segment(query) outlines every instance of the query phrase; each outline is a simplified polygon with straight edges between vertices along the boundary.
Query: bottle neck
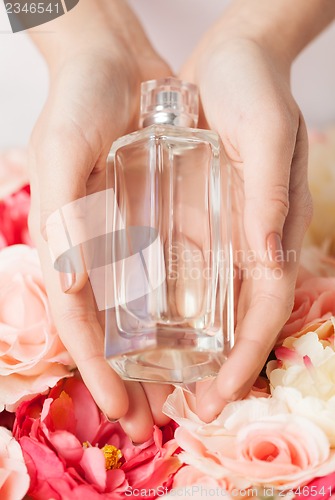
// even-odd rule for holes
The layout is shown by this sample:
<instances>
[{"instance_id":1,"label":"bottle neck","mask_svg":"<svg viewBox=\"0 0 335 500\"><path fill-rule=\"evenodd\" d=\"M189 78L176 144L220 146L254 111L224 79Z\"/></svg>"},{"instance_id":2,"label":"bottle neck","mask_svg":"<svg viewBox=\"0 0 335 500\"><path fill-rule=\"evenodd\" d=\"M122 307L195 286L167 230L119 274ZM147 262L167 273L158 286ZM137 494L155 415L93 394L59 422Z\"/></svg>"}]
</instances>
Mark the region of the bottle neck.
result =
<instances>
[{"instance_id":1,"label":"bottle neck","mask_svg":"<svg viewBox=\"0 0 335 500\"><path fill-rule=\"evenodd\" d=\"M180 114L176 114L172 112L162 111L157 111L154 113L148 114L144 116L141 116L140 122L140 126L144 128L151 125L155 124L160 125L171 125L188 128L195 128L197 125L197 120L193 117L187 114L182 113Z\"/></svg>"},{"instance_id":2,"label":"bottle neck","mask_svg":"<svg viewBox=\"0 0 335 500\"><path fill-rule=\"evenodd\" d=\"M153 124L162 125L171 125L192 128L197 126L198 112L198 107L197 94L195 98L189 89L187 90L180 87L180 82L176 82L176 88L170 85L160 86L154 86L149 93L142 90L141 103L141 113L140 126L145 127Z\"/></svg>"}]
</instances>

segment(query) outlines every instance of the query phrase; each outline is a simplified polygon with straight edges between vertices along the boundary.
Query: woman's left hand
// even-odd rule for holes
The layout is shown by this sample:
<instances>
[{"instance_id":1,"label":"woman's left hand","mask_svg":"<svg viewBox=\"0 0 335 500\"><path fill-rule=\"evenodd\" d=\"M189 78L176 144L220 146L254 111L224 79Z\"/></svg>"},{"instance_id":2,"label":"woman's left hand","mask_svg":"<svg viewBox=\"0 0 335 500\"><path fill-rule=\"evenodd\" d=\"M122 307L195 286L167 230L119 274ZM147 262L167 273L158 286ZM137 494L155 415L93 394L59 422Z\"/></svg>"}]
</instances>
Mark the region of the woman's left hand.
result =
<instances>
[{"instance_id":1,"label":"woman's left hand","mask_svg":"<svg viewBox=\"0 0 335 500\"><path fill-rule=\"evenodd\" d=\"M237 312L236 342L229 357L214 381L199 383L197 389L197 405L199 417L207 421L213 419L222 409L226 402L240 398L247 394L263 366L280 330L289 317L293 305L295 285L303 237L311 218L312 206L307 180L307 135L303 117L291 94L289 83L289 67L285 67L267 48L247 39L237 39L215 43L215 37L208 36L182 70L181 78L198 84L205 120L205 125L219 133L228 156L243 182L243 205L242 224L247 244L243 261L247 263L240 289ZM250 265L249 252L257 257Z\"/></svg>"}]
</instances>

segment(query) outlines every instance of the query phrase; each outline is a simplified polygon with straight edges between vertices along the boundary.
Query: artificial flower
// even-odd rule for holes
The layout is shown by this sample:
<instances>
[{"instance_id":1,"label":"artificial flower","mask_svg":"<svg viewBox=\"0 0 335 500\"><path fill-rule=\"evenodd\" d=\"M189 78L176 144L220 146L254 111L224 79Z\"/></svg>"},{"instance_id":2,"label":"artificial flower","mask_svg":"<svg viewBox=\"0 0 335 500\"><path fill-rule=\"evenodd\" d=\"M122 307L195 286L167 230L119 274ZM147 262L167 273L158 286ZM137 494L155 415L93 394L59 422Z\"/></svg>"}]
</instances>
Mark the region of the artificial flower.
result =
<instances>
[{"instance_id":1,"label":"artificial flower","mask_svg":"<svg viewBox=\"0 0 335 500\"><path fill-rule=\"evenodd\" d=\"M301 330L297 331L284 339L276 345L292 346L291 345L295 338L301 337L310 332L315 332L321 342L324 346L328 345L330 346L334 346L335 332L335 319L332 315L328 320L318 320L310 323Z\"/></svg>"},{"instance_id":2,"label":"artificial flower","mask_svg":"<svg viewBox=\"0 0 335 500\"><path fill-rule=\"evenodd\" d=\"M27 156L25 151L17 150L10 150L0 155L0 249L10 245L23 243L31 245L31 239L28 232L27 221L30 204L30 190L28 185L27 166Z\"/></svg>"},{"instance_id":3,"label":"artificial flower","mask_svg":"<svg viewBox=\"0 0 335 500\"><path fill-rule=\"evenodd\" d=\"M20 401L45 391L56 384L59 379L71 375L70 369L72 364L72 360L61 342L51 317L37 252L36 250L24 245L14 245L0 251L0 410L5 408L13 412Z\"/></svg>"},{"instance_id":4,"label":"artificial flower","mask_svg":"<svg viewBox=\"0 0 335 500\"><path fill-rule=\"evenodd\" d=\"M233 497L229 491L230 486L226 479L217 479L207 475L198 469L192 466L186 465L179 470L174 477L171 490L168 494L161 497L164 500L172 498L186 498L190 497L196 500L202 500L205 496L215 500L223 497L229 500L232 498L239 500L238 490L234 490Z\"/></svg>"},{"instance_id":5,"label":"artificial flower","mask_svg":"<svg viewBox=\"0 0 335 500\"><path fill-rule=\"evenodd\" d=\"M18 192L8 196L1 200L0 201L0 249L10 245L25 243L24 244L33 245L29 234L27 221L30 204L30 199L29 188L25 187Z\"/></svg>"},{"instance_id":6,"label":"artificial flower","mask_svg":"<svg viewBox=\"0 0 335 500\"><path fill-rule=\"evenodd\" d=\"M283 339L301 330L306 326L313 322L329 318L335 314L335 278L325 277L310 277L303 280L301 284L297 286L295 293L294 307L290 317L286 324L283 328L279 338L280 343Z\"/></svg>"},{"instance_id":7,"label":"artificial flower","mask_svg":"<svg viewBox=\"0 0 335 500\"><path fill-rule=\"evenodd\" d=\"M335 458L326 435L319 427L308 419L297 415L290 414L286 402L273 398L253 398L228 404L217 418L209 424L201 422L194 412L195 401L192 395L184 395L181 389L177 389L168 398L164 406L164 412L180 424L175 433L176 440L183 451L179 455L180 459L207 475L216 479L224 480L238 488L249 488L255 485L269 485L282 490L288 489L308 481L319 474L325 474L335 469Z\"/></svg>"},{"instance_id":8,"label":"artificial flower","mask_svg":"<svg viewBox=\"0 0 335 500\"><path fill-rule=\"evenodd\" d=\"M168 490L171 485L173 475L182 464L173 454L177 448L177 443L172 439L168 429L161 430L154 426L152 438L143 444L135 446L125 434L119 423L110 423L99 410L84 383L76 378L62 380L50 392L48 397L39 396L28 402L23 402L17 410L17 417L14 427L14 434L21 444L31 479L30 496L36 500L50 498L58 500L90 500L102 498L116 500L124 498L135 488L142 491L151 489L152 495L145 498L155 498L154 491L165 486Z\"/></svg>"},{"instance_id":9,"label":"artificial flower","mask_svg":"<svg viewBox=\"0 0 335 500\"><path fill-rule=\"evenodd\" d=\"M335 360L334 343L334 318L305 328L302 332L298 332L295 337L286 338L282 346L275 350L278 360L270 361L267 366L267 372L272 388L272 397L283 402L288 408L289 412L308 418L320 427L327 436L331 446L335 448L335 429L334 425L335 403L334 376L333 372Z\"/></svg>"},{"instance_id":10,"label":"artificial flower","mask_svg":"<svg viewBox=\"0 0 335 500\"><path fill-rule=\"evenodd\" d=\"M282 347L277 348L275 352L277 359L268 363L267 368L267 373L272 388L280 386L296 388L304 396L312 396L326 401L335 396L335 352L331 343L320 340L316 332L309 332L298 338L287 338L284 342Z\"/></svg>"},{"instance_id":11,"label":"artificial flower","mask_svg":"<svg viewBox=\"0 0 335 500\"><path fill-rule=\"evenodd\" d=\"M306 418L315 423L324 432L328 439L331 447L335 449L335 428L334 424L335 406L335 396L328 399L323 399L313 396L303 395L299 390L292 387L279 385L273 389L272 394L273 399L280 401L286 406L289 412Z\"/></svg>"},{"instance_id":12,"label":"artificial flower","mask_svg":"<svg viewBox=\"0 0 335 500\"><path fill-rule=\"evenodd\" d=\"M305 500L324 500L325 498L334 499L335 497L335 471L326 476L313 479L312 481L300 488L295 491L296 498L302 498Z\"/></svg>"},{"instance_id":13,"label":"artificial flower","mask_svg":"<svg viewBox=\"0 0 335 500\"><path fill-rule=\"evenodd\" d=\"M13 437L11 432L7 429L3 427L0 427L0 498L4 500L22 500L29 488L29 477L26 466L24 462L20 445Z\"/></svg>"},{"instance_id":14,"label":"artificial flower","mask_svg":"<svg viewBox=\"0 0 335 500\"><path fill-rule=\"evenodd\" d=\"M246 399L228 403L214 421L210 423L204 423L198 416L196 412L196 404L194 394L184 391L181 387L177 387L172 394L169 395L163 407L163 411L180 426L192 432L203 434L219 432L224 429L233 432L241 426L265 416L274 415L278 413L285 413L289 411L285 404L270 397L267 393L252 391Z\"/></svg>"}]
</instances>

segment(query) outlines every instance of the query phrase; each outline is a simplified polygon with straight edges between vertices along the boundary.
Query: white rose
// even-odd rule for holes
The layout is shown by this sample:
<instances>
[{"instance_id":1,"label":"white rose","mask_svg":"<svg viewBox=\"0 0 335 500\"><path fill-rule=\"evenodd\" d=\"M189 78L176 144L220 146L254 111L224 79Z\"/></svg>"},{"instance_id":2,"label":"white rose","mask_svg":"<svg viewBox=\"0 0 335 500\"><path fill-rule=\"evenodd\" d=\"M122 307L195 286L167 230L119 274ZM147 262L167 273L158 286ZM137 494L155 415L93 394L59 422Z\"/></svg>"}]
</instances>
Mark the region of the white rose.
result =
<instances>
[{"instance_id":1,"label":"white rose","mask_svg":"<svg viewBox=\"0 0 335 500\"><path fill-rule=\"evenodd\" d=\"M268 363L267 372L272 389L278 386L291 387L298 389L303 396L312 396L327 401L335 395L335 352L329 345L324 346L315 332L310 332L293 341L290 338L290 348L284 346L278 349L276 353L280 358L281 366L276 361Z\"/></svg>"},{"instance_id":2,"label":"white rose","mask_svg":"<svg viewBox=\"0 0 335 500\"><path fill-rule=\"evenodd\" d=\"M312 421L319 426L328 437L331 447L335 447L335 428L334 424L335 406L335 396L334 396L328 400L325 400L311 396L304 397L296 388L277 386L273 391L273 399L280 401L287 406L289 412L293 413L300 416L305 417Z\"/></svg>"}]
</instances>

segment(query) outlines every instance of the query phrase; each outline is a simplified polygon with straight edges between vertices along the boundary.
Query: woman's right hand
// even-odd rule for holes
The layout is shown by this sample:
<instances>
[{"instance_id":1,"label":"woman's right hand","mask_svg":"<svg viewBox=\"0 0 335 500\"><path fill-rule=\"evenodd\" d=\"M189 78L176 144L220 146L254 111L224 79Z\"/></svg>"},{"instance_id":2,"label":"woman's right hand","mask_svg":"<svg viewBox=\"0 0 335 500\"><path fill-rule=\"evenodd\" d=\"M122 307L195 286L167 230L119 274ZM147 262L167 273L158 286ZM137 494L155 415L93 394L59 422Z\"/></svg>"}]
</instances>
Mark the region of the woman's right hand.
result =
<instances>
[{"instance_id":1,"label":"woman's right hand","mask_svg":"<svg viewBox=\"0 0 335 500\"><path fill-rule=\"evenodd\" d=\"M121 425L134 442L144 441L151 435L153 423L162 424L168 420L161 412L162 405L170 389L138 383L124 383L104 359L104 334L97 317L95 300L86 272L58 273L51 259L49 244L56 239L59 228L46 224L51 214L74 201L104 189L106 160L112 141L136 127L140 81L170 76L170 69L151 47L135 17L124 3L117 0L81 3L67 15L50 23L51 33L33 34L35 40L46 57L50 71L50 89L47 101L32 134L29 151L32 204L29 223L32 237L38 249L53 317L61 339L73 358L86 384L102 411L111 419L121 419ZM105 214L95 214L101 218Z\"/></svg>"}]
</instances>

